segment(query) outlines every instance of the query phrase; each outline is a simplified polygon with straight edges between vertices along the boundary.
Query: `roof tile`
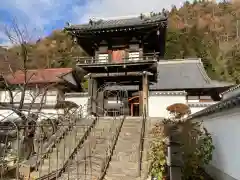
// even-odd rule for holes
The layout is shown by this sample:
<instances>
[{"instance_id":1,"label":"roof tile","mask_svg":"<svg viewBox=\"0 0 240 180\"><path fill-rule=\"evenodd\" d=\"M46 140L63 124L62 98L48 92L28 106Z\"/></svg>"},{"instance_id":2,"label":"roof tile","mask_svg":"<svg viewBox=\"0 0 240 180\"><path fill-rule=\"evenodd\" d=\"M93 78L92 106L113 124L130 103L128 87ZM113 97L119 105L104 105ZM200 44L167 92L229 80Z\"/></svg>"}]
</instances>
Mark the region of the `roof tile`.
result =
<instances>
[{"instance_id":1,"label":"roof tile","mask_svg":"<svg viewBox=\"0 0 240 180\"><path fill-rule=\"evenodd\" d=\"M60 82L61 80L59 77L72 71L72 68L53 68L49 69L39 69L27 70L26 76L28 77L26 78L29 84L44 83L51 83ZM18 70L20 71L17 71L13 74L9 74L5 76L6 80L11 84L24 84L25 78L25 74L22 70Z\"/></svg>"},{"instance_id":2,"label":"roof tile","mask_svg":"<svg viewBox=\"0 0 240 180\"><path fill-rule=\"evenodd\" d=\"M167 19L168 18L162 15L155 15L157 16L149 17L145 17L141 19L140 17L128 18L121 19L107 20L102 20L94 21L93 24L88 23L86 24L77 25L73 25L69 27L66 27L66 29L73 30L73 29L82 30L95 30L112 28L129 27L149 24L157 22L166 21Z\"/></svg>"}]
</instances>

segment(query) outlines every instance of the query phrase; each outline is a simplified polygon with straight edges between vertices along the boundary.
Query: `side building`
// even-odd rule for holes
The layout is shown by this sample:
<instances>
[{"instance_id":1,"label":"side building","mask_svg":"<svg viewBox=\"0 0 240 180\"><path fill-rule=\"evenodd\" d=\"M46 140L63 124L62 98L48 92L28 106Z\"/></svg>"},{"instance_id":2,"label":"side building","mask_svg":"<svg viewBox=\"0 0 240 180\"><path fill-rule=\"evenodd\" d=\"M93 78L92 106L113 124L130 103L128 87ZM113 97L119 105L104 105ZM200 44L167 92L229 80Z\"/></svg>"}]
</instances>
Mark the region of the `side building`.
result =
<instances>
[{"instance_id":1,"label":"side building","mask_svg":"<svg viewBox=\"0 0 240 180\"><path fill-rule=\"evenodd\" d=\"M78 74L75 69L69 68L51 68L49 69L30 69L25 72L19 70L15 72L10 74L6 74L0 77L0 101L1 105L0 110L0 120L18 119L18 116L10 109L15 108L19 108L22 99L24 102L24 104L21 111L28 113L28 111L36 111L41 108L41 113L39 118L55 118L61 112L57 110L56 106L58 102L63 100L72 101L72 91L77 92L75 91L82 92L81 85L76 83L80 81L76 74ZM74 98L74 102L78 105L81 105L82 96L85 97L84 93L79 93L78 98ZM68 82L61 78L63 76L68 76ZM11 96L8 90L9 86L11 89ZM24 93L23 98L22 97L22 93ZM13 101L13 105L12 106L11 101ZM25 90L21 89L25 88Z\"/></svg>"}]
</instances>

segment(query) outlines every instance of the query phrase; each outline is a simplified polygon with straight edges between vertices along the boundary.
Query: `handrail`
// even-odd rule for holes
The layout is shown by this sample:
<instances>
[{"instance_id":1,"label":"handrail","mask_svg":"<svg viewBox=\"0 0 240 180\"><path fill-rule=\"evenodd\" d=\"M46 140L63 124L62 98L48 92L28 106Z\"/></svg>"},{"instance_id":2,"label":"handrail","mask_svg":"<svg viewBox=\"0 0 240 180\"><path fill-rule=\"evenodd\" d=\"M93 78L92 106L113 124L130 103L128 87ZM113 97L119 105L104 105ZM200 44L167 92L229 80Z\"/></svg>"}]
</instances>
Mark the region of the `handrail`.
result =
<instances>
[{"instance_id":1,"label":"handrail","mask_svg":"<svg viewBox=\"0 0 240 180\"><path fill-rule=\"evenodd\" d=\"M96 124L99 119L99 116L95 115L95 117L93 121L84 134L77 145L74 149L67 161L65 162L61 168L54 171L49 174L43 176L36 179L37 180L42 180L46 179L50 180L55 178L61 176L61 175L67 167L69 162L77 152L77 151L85 141L87 137Z\"/></svg>"},{"instance_id":2,"label":"handrail","mask_svg":"<svg viewBox=\"0 0 240 180\"><path fill-rule=\"evenodd\" d=\"M113 137L112 142L113 140L112 148L111 146L109 155L106 158L104 162L102 171L100 177L99 176L98 180L103 180L107 172L108 168L110 164L110 162L112 158L117 142L122 128L124 122L126 117L124 115L119 126L116 130L116 133Z\"/></svg>"},{"instance_id":3,"label":"handrail","mask_svg":"<svg viewBox=\"0 0 240 180\"><path fill-rule=\"evenodd\" d=\"M51 153L51 149L58 143L60 142L59 139L61 139L65 134L66 136L67 131L69 131L74 124L74 122L70 122L68 125L64 125L59 128L48 140L48 141L43 144L43 148L44 150L39 158L37 155L35 155L31 156L28 160L23 161L22 164L27 164L29 165L31 169L37 170L40 164L49 153ZM73 114L77 112L77 110L76 109L73 113Z\"/></svg>"},{"instance_id":4,"label":"handrail","mask_svg":"<svg viewBox=\"0 0 240 180\"><path fill-rule=\"evenodd\" d=\"M141 132L140 137L139 152L139 167L138 172L140 177L141 176L142 166L143 153L144 147L145 132L146 118L147 120L146 113L146 108L144 105L143 109L142 120Z\"/></svg>"}]
</instances>

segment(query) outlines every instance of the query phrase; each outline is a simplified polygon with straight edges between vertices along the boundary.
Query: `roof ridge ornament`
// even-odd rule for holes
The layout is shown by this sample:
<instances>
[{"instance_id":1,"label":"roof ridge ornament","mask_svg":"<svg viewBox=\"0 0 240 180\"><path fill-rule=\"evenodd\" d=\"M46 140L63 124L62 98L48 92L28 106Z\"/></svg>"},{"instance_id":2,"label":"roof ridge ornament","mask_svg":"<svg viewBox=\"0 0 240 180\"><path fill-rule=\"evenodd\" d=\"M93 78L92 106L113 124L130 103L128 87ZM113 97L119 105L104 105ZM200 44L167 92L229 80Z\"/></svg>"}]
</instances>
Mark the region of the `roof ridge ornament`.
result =
<instances>
[{"instance_id":1,"label":"roof ridge ornament","mask_svg":"<svg viewBox=\"0 0 240 180\"><path fill-rule=\"evenodd\" d=\"M103 21L103 19L93 20L95 19L89 19L89 24L92 25L98 25L102 23Z\"/></svg>"}]
</instances>

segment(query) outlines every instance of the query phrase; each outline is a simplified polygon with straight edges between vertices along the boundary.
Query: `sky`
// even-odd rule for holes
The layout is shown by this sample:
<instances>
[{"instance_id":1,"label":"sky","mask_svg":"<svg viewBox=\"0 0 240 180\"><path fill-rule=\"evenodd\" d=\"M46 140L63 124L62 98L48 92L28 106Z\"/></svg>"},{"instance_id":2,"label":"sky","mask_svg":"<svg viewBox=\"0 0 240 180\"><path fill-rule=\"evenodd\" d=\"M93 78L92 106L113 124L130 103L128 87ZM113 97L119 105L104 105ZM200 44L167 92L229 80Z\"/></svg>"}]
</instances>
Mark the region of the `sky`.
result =
<instances>
[{"instance_id":1,"label":"sky","mask_svg":"<svg viewBox=\"0 0 240 180\"><path fill-rule=\"evenodd\" d=\"M88 22L90 18L105 18L122 16L133 15L139 15L140 13L155 12L159 12L162 8L169 9L174 3L177 7L181 6L184 0L0 0L0 45L10 45L9 41L5 34L3 30L5 26L10 26L13 21L21 25L25 25L27 29L29 34L35 34L33 35L41 37L49 35L53 30L63 28L66 24L66 22L70 22L72 24L77 24L81 23Z\"/></svg>"}]
</instances>

